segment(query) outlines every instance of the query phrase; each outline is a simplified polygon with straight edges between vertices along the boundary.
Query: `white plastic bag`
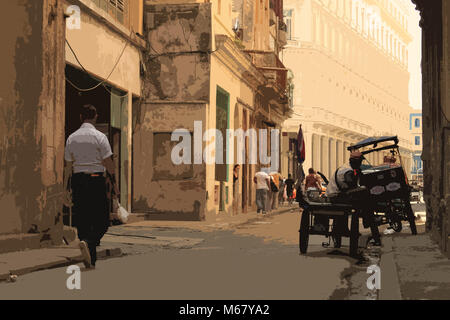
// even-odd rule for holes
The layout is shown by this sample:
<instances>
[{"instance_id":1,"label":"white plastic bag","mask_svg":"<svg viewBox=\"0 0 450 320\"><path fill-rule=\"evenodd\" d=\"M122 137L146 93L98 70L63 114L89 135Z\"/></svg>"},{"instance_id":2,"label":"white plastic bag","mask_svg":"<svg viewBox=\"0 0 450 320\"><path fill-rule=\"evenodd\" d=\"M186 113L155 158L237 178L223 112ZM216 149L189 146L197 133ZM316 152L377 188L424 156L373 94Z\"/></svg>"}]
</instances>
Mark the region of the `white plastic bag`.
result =
<instances>
[{"instance_id":1,"label":"white plastic bag","mask_svg":"<svg viewBox=\"0 0 450 320\"><path fill-rule=\"evenodd\" d=\"M128 221L129 214L128 211L119 204L118 215L118 220L124 224L126 224Z\"/></svg>"},{"instance_id":2,"label":"white plastic bag","mask_svg":"<svg viewBox=\"0 0 450 320\"><path fill-rule=\"evenodd\" d=\"M120 205L117 199L114 198L112 201L112 212L110 214L110 219L111 221L115 220L119 220L119 209Z\"/></svg>"}]
</instances>

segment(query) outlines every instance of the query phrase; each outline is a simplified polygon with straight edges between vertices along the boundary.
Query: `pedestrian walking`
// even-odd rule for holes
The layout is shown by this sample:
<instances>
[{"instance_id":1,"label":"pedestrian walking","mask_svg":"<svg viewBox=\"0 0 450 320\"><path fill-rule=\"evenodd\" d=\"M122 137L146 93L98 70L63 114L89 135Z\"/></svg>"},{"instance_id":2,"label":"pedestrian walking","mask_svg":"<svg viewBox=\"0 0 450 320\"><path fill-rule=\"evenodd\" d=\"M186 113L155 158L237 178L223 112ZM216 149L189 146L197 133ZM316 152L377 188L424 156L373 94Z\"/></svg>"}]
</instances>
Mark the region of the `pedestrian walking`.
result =
<instances>
[{"instance_id":1,"label":"pedestrian walking","mask_svg":"<svg viewBox=\"0 0 450 320\"><path fill-rule=\"evenodd\" d=\"M286 191L288 199L289 204L292 204L293 198L293 193L295 181L292 178L292 174L288 174L288 179L286 179L285 183L286 187Z\"/></svg>"},{"instance_id":2,"label":"pedestrian walking","mask_svg":"<svg viewBox=\"0 0 450 320\"><path fill-rule=\"evenodd\" d=\"M86 268L95 267L97 258L96 248L109 226L109 206L107 198L106 173L110 176L116 197L120 196L115 177L115 171L111 147L106 136L94 127L98 117L96 108L91 105L84 105L80 113L81 127L68 138L65 151L66 171L64 184L67 191L69 177L71 181L71 194L66 194L66 202L73 202L74 225L77 229L80 246Z\"/></svg>"},{"instance_id":3,"label":"pedestrian walking","mask_svg":"<svg viewBox=\"0 0 450 320\"><path fill-rule=\"evenodd\" d=\"M267 210L267 194L270 189L270 177L266 172L261 169L261 171L260 171L255 174L254 181L256 185L256 197L257 213L259 213L266 214Z\"/></svg>"},{"instance_id":4,"label":"pedestrian walking","mask_svg":"<svg viewBox=\"0 0 450 320\"><path fill-rule=\"evenodd\" d=\"M270 189L268 193L268 203L267 207L269 212L278 209L278 197L280 189L280 183L281 177L279 173L277 172L271 172L270 175L271 182L270 185Z\"/></svg>"},{"instance_id":5,"label":"pedestrian walking","mask_svg":"<svg viewBox=\"0 0 450 320\"><path fill-rule=\"evenodd\" d=\"M240 165L235 165L233 169L233 212L235 215L238 214L239 202L239 191L238 193L239 186L239 175Z\"/></svg>"},{"instance_id":6,"label":"pedestrian walking","mask_svg":"<svg viewBox=\"0 0 450 320\"><path fill-rule=\"evenodd\" d=\"M283 206L284 202L285 190L285 180L284 178L280 176L280 186L278 196L278 204L282 206Z\"/></svg>"}]
</instances>

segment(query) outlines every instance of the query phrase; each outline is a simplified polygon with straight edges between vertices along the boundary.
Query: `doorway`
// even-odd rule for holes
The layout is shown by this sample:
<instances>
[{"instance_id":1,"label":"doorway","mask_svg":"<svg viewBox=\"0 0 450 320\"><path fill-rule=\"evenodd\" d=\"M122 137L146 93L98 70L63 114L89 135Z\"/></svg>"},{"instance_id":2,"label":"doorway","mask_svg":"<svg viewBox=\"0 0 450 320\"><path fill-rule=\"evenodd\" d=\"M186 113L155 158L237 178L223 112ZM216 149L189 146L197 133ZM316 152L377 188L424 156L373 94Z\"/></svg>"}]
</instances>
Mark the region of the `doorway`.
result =
<instances>
[{"instance_id":1,"label":"doorway","mask_svg":"<svg viewBox=\"0 0 450 320\"><path fill-rule=\"evenodd\" d=\"M123 182L124 166L124 154L128 158L126 134L123 133L123 125L126 125L127 119L126 114L128 97L120 98L126 93L108 85L106 87L100 86L89 91L84 91L84 89L93 88L102 80L96 79L81 70L67 63L65 72L67 79L71 82L66 82L65 128L65 140L81 126L80 112L83 105L90 104L96 107L98 115L97 123L95 125L96 129L106 135L111 146L112 151L114 155L115 172L116 178L121 194L120 202L123 207L127 207L128 193L127 185ZM70 220L68 208L64 208L64 223L68 225Z\"/></svg>"}]
</instances>

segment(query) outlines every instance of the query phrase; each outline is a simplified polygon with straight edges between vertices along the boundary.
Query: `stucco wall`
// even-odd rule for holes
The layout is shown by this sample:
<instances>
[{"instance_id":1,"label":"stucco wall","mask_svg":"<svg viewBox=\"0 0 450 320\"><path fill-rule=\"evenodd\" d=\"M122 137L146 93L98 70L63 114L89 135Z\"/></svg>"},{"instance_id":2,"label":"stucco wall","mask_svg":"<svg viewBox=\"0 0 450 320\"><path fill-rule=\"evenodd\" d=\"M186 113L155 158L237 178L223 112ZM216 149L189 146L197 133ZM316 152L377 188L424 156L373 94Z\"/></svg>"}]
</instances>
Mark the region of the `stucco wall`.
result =
<instances>
[{"instance_id":1,"label":"stucco wall","mask_svg":"<svg viewBox=\"0 0 450 320\"><path fill-rule=\"evenodd\" d=\"M0 117L0 199L1 215L0 234L26 233L30 231L42 233L43 240L50 240L59 244L61 240L62 222L61 209L64 132L64 72L63 42L65 26L63 16L63 9L57 0L23 1L11 0L3 3L0 19L0 24L3 42L0 63L2 74L0 78Z\"/></svg>"},{"instance_id":2,"label":"stucco wall","mask_svg":"<svg viewBox=\"0 0 450 320\"><path fill-rule=\"evenodd\" d=\"M204 165L197 165L176 167L173 163L170 155L173 144L167 141L160 145L161 134L169 134L178 129L194 130L194 121L203 121L202 135L206 124L206 111L210 96L210 54L212 43L211 4L197 4L168 6L164 5L152 5L147 3L144 9L147 27L146 36L149 43L149 53L146 57L145 102L134 114L137 121L133 137L133 154L134 182L133 212L153 212L153 217L163 219L192 220L200 220L205 218L206 187L206 170Z\"/></svg>"},{"instance_id":3,"label":"stucco wall","mask_svg":"<svg viewBox=\"0 0 450 320\"><path fill-rule=\"evenodd\" d=\"M175 104L171 103L155 104L148 103L143 105L139 111L138 119L133 141L134 147L134 181L133 212L155 214L155 218L185 220L200 220L204 218L206 195L205 186L206 182L205 165L176 166L171 163L171 149L173 145L169 148L155 147L154 135L164 133L171 134L176 128L185 129L193 133L194 127L194 121L205 121L205 104ZM159 173L157 177L156 171Z\"/></svg>"},{"instance_id":4,"label":"stucco wall","mask_svg":"<svg viewBox=\"0 0 450 320\"><path fill-rule=\"evenodd\" d=\"M193 4L191 5L174 5L170 6L158 5L145 5L145 10L148 28L146 37L149 43L149 55L146 60L148 74L146 84L146 96L151 100L184 101L209 101L209 79L210 67L209 54L212 48L211 25L211 4Z\"/></svg>"}]
</instances>

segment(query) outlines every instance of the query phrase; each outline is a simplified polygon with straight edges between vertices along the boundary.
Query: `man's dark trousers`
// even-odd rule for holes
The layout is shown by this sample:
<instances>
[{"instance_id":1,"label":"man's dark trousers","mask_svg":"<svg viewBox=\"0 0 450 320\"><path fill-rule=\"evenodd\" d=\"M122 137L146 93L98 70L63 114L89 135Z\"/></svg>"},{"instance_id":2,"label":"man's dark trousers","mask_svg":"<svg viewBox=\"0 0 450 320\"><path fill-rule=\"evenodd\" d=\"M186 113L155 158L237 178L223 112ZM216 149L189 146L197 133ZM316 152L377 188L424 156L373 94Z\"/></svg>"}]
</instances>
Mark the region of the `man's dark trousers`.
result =
<instances>
[{"instance_id":1,"label":"man's dark trousers","mask_svg":"<svg viewBox=\"0 0 450 320\"><path fill-rule=\"evenodd\" d=\"M109 209L107 195L106 180L103 173L92 174L78 173L73 175L72 180L72 192L73 202L74 224L77 229L80 241L85 241L88 245L91 257L91 264L95 265L97 259L96 252L96 247L99 242L108 229L109 225Z\"/></svg>"}]
</instances>

